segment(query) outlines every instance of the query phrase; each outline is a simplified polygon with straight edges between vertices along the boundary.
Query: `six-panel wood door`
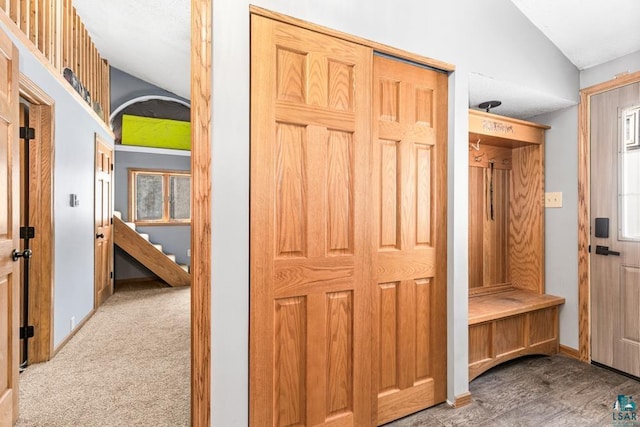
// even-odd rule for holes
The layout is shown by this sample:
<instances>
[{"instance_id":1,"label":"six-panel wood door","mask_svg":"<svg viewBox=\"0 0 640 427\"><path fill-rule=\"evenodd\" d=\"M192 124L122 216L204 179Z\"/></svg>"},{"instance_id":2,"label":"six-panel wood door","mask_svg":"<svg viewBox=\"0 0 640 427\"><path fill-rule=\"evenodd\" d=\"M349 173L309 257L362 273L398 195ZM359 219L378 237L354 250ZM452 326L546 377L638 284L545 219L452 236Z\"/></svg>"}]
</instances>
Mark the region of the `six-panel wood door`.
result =
<instances>
[{"instance_id":1,"label":"six-panel wood door","mask_svg":"<svg viewBox=\"0 0 640 427\"><path fill-rule=\"evenodd\" d=\"M371 311L370 290L372 252L370 242L370 182L371 49L261 17L252 16L252 88L251 180L250 421L251 425L346 425L363 426L372 424L371 351Z\"/></svg>"},{"instance_id":2,"label":"six-panel wood door","mask_svg":"<svg viewBox=\"0 0 640 427\"><path fill-rule=\"evenodd\" d=\"M251 60L251 126L250 359L250 425L372 425L383 423L446 400L446 172L447 74L409 64L373 56L372 49L333 37L254 15L252 19Z\"/></svg>"},{"instance_id":3,"label":"six-panel wood door","mask_svg":"<svg viewBox=\"0 0 640 427\"><path fill-rule=\"evenodd\" d=\"M373 91L374 95L373 192L375 225L376 273L374 287L374 365L378 400L377 421L381 424L444 401L446 397L446 138L447 118L447 78L446 74L396 60L375 56L374 61Z\"/></svg>"},{"instance_id":4,"label":"six-panel wood door","mask_svg":"<svg viewBox=\"0 0 640 427\"><path fill-rule=\"evenodd\" d=\"M16 420L18 413L19 319L20 297L19 268L22 263L13 261L12 254L14 249L19 249L19 230L20 204L18 128L19 120L19 91L18 52L4 32L0 32L0 97L0 427L11 426Z\"/></svg>"},{"instance_id":5,"label":"six-panel wood door","mask_svg":"<svg viewBox=\"0 0 640 427\"><path fill-rule=\"evenodd\" d=\"M95 146L95 259L95 308L97 308L113 294L113 247L112 202L113 148L96 137Z\"/></svg>"}]
</instances>

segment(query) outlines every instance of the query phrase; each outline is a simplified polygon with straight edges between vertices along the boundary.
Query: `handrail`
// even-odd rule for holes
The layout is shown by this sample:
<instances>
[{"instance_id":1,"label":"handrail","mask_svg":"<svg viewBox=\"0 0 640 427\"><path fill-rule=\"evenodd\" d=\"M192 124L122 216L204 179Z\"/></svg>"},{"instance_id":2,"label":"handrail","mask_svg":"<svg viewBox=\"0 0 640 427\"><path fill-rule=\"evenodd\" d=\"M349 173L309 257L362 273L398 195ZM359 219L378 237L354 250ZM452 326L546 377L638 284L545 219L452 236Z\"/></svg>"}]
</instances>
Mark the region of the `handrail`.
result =
<instances>
[{"instance_id":1,"label":"handrail","mask_svg":"<svg viewBox=\"0 0 640 427\"><path fill-rule=\"evenodd\" d=\"M72 4L72 0L0 0L0 8L28 38L36 49L41 52L59 73L64 76L96 113L107 123L110 115L109 63L101 57L85 27Z\"/></svg>"}]
</instances>

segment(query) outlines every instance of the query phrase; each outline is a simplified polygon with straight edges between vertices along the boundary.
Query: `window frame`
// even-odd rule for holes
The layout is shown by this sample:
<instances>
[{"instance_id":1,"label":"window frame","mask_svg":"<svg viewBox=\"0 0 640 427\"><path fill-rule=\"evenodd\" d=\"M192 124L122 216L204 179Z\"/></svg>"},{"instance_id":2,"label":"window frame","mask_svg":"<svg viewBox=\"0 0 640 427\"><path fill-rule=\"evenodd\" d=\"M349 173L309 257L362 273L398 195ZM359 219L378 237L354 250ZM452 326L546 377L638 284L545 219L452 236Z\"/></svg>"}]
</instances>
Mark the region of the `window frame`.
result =
<instances>
[{"instance_id":1,"label":"window frame","mask_svg":"<svg viewBox=\"0 0 640 427\"><path fill-rule=\"evenodd\" d=\"M170 181L172 177L189 178L189 195L191 198L191 192L192 180L190 171L177 170L155 169L128 168L128 215L129 221L141 226L156 226L179 225L190 225L192 216L191 207L191 200L189 204L189 219L170 219L171 202L170 197ZM162 202L162 219L156 220L138 220L137 216L136 183L136 177L141 174L162 176L163 187Z\"/></svg>"}]
</instances>

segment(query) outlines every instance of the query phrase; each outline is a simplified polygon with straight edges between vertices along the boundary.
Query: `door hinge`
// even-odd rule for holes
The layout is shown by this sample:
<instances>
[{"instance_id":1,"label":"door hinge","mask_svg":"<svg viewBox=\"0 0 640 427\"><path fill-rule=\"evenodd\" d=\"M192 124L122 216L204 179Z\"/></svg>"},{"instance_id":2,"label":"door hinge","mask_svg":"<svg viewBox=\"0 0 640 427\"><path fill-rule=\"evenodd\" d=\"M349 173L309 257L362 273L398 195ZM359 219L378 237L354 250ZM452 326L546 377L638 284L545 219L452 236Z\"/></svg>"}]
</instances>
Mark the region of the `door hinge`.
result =
<instances>
[{"instance_id":1,"label":"door hinge","mask_svg":"<svg viewBox=\"0 0 640 427\"><path fill-rule=\"evenodd\" d=\"M20 238L23 239L31 239L35 238L35 228L33 227L20 227Z\"/></svg>"},{"instance_id":2,"label":"door hinge","mask_svg":"<svg viewBox=\"0 0 640 427\"><path fill-rule=\"evenodd\" d=\"M591 253L591 245L589 245L588 248L588 253Z\"/></svg>"},{"instance_id":3,"label":"door hinge","mask_svg":"<svg viewBox=\"0 0 640 427\"><path fill-rule=\"evenodd\" d=\"M112 270L110 273L110 279L113 279L114 275Z\"/></svg>"},{"instance_id":4,"label":"door hinge","mask_svg":"<svg viewBox=\"0 0 640 427\"><path fill-rule=\"evenodd\" d=\"M35 139L35 129L30 127L20 127L19 130L19 135L21 139L26 139L30 140L31 139Z\"/></svg>"},{"instance_id":5,"label":"door hinge","mask_svg":"<svg viewBox=\"0 0 640 427\"><path fill-rule=\"evenodd\" d=\"M111 171L115 170L114 169L114 165L112 162L110 166Z\"/></svg>"},{"instance_id":6,"label":"door hinge","mask_svg":"<svg viewBox=\"0 0 640 427\"><path fill-rule=\"evenodd\" d=\"M28 326L24 327L20 327L20 339L26 339L34 337L34 326Z\"/></svg>"}]
</instances>

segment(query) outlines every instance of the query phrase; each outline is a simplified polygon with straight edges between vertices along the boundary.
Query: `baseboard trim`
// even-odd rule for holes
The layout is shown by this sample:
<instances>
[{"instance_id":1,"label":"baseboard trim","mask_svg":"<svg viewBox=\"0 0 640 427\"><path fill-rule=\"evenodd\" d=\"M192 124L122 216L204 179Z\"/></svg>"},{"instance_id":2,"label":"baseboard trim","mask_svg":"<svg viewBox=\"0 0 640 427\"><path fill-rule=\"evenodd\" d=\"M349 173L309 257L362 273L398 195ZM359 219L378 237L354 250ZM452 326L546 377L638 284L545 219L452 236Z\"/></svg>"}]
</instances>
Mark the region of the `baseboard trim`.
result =
<instances>
[{"instance_id":1,"label":"baseboard trim","mask_svg":"<svg viewBox=\"0 0 640 427\"><path fill-rule=\"evenodd\" d=\"M64 340L57 346L54 349L52 358L56 356L58 353L75 335L78 331L82 329L82 328L91 317L95 314L96 310L92 309L84 319L76 325L76 326Z\"/></svg>"},{"instance_id":2,"label":"baseboard trim","mask_svg":"<svg viewBox=\"0 0 640 427\"><path fill-rule=\"evenodd\" d=\"M471 393L467 392L462 394L455 397L455 401L453 402L448 401L447 403L453 408L459 408L467 405L471 403L472 402Z\"/></svg>"},{"instance_id":3,"label":"baseboard trim","mask_svg":"<svg viewBox=\"0 0 640 427\"><path fill-rule=\"evenodd\" d=\"M561 344L559 346L559 353L575 359L577 360L581 360L580 353L578 350Z\"/></svg>"}]
</instances>

